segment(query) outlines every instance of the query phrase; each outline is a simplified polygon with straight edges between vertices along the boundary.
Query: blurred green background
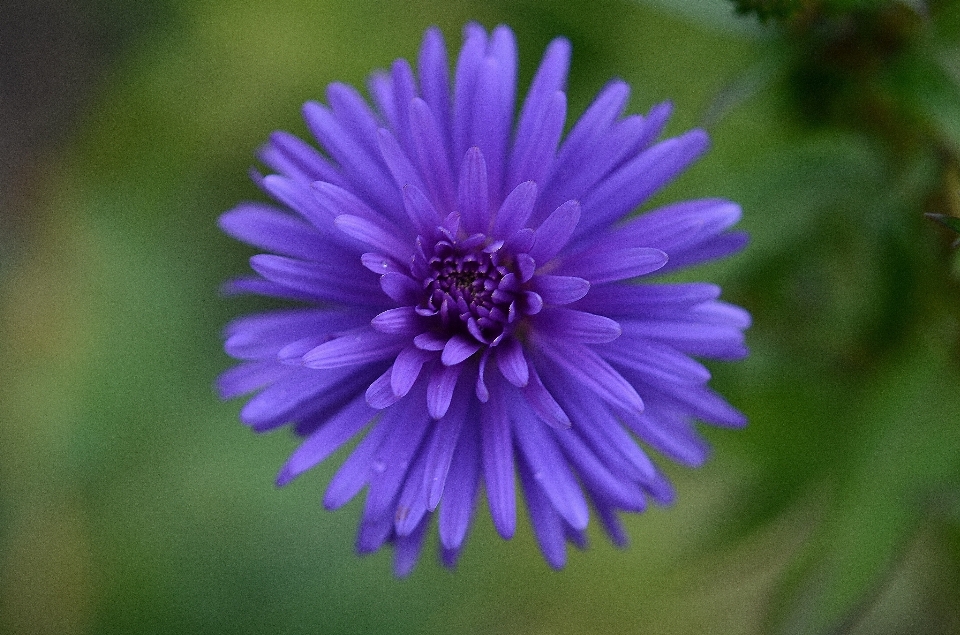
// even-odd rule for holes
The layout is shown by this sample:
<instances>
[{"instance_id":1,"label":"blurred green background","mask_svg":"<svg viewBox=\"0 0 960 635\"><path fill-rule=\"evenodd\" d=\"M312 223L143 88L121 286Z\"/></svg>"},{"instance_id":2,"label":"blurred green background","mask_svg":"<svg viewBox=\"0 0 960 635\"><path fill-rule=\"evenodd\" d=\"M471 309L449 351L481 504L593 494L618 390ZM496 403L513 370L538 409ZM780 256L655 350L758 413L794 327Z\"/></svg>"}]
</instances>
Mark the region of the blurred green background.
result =
<instances>
[{"instance_id":1,"label":"blurred green background","mask_svg":"<svg viewBox=\"0 0 960 635\"><path fill-rule=\"evenodd\" d=\"M250 1L240 0L34 0L0 4L0 631L7 633L670 633L960 633L960 266L951 231L923 214L960 215L960 9L956 1L741 1L742 16L726 0L576 0ZM693 471L665 465L680 493L675 506L625 518L632 545L615 550L591 523L591 546L558 574L545 565L524 520L512 542L501 542L483 508L457 571L440 568L430 546L410 579L395 581L386 552L358 559L352 550L360 504L329 514L318 501L342 454L280 491L272 479L296 440L285 431L258 437L238 423L239 402L219 403L211 383L231 363L221 351L220 330L228 319L268 303L219 296L221 281L244 271L251 251L217 232L216 216L243 199L262 197L246 176L254 151L275 128L307 135L298 108L336 79L361 86L370 70L416 54L424 28L439 24L453 52L469 19L512 25L519 38L522 88L529 82L546 42L562 33L574 42L569 111L578 115L608 78L619 75L633 85L632 113L668 98L676 105L669 133L704 124L714 138L711 153L654 201L719 195L741 202L752 244L741 256L684 275L721 282L727 299L752 311L751 358L735 365L713 364L714 385L751 418L745 431L703 430L716 449L707 467Z\"/></svg>"}]
</instances>

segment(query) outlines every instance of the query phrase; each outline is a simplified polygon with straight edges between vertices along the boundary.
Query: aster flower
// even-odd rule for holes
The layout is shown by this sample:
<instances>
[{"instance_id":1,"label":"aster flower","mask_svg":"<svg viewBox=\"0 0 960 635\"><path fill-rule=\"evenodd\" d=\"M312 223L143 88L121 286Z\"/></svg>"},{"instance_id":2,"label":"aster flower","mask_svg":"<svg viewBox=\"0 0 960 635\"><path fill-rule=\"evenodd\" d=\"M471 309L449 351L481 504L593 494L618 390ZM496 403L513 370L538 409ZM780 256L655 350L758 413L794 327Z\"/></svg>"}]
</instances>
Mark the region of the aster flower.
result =
<instances>
[{"instance_id":1,"label":"aster flower","mask_svg":"<svg viewBox=\"0 0 960 635\"><path fill-rule=\"evenodd\" d=\"M644 116L623 114L630 89L620 80L607 84L564 139L569 42L560 38L550 44L514 123L517 61L515 35L505 26L487 31L471 23L450 83L444 42L438 29L427 30L415 73L404 59L370 78L373 108L351 87L336 82L327 88L328 105L306 103L303 117L321 150L285 132L274 132L259 157L275 174L253 177L277 204L244 203L220 217L224 232L268 252L250 259L255 276L233 280L227 290L297 301L298 307L243 317L227 326L225 350L243 363L222 374L218 385L224 399L258 391L242 408L241 420L259 432L289 425L304 439L281 469L277 481L283 486L358 436L358 443L331 480L323 500L326 508L337 509L367 488L356 548L363 554L393 544L397 575L407 574L416 563L433 516L437 517L441 560L450 567L458 560L483 487L497 532L510 539L516 527L518 479L537 540L551 567L564 566L567 541L583 547L591 506L616 545L627 540L617 514L672 500L671 485L647 455L648 447L684 465L703 463L708 449L695 430L694 419L731 428L745 424L744 417L706 386L711 374L694 357L730 360L746 355L742 332L750 322L746 311L718 300L720 288L708 283L649 283L645 277L728 255L743 247L745 235L726 231L741 216L737 204L718 199L686 200L635 216L630 213L679 174L707 148L707 135L698 129L658 142L671 108L661 103Z\"/></svg>"}]
</instances>

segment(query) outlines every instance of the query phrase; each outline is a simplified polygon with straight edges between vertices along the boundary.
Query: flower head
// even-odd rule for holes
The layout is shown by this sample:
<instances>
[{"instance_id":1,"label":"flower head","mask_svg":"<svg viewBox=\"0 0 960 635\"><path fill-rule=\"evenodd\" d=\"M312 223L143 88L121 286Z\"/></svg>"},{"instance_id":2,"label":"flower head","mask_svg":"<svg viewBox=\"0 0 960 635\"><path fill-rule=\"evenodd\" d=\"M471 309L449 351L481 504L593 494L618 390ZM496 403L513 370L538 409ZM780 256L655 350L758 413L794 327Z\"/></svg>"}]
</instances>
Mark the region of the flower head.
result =
<instances>
[{"instance_id":1,"label":"flower head","mask_svg":"<svg viewBox=\"0 0 960 635\"><path fill-rule=\"evenodd\" d=\"M219 386L224 399L258 391L241 410L241 419L259 432L290 424L304 439L278 474L281 486L323 460L356 436L363 437L330 482L324 498L326 508L338 508L367 488L356 548L368 553L392 542L398 575L415 566L431 518L437 515L441 559L452 566L464 545L482 484L496 530L507 539L516 525L517 474L539 545L552 567L564 565L566 541L583 546L591 505L615 543L626 541L617 513L643 511L648 500L670 502L672 488L645 452L649 447L682 464L699 465L708 452L692 421L739 427L745 418L706 386L710 373L692 357L735 359L746 354L742 332L750 322L746 311L718 300L719 288L707 283L651 283L637 279L728 255L743 247L745 235L725 231L741 216L737 204L717 199L687 200L632 217L631 212L685 169L708 145L700 129L658 142L671 107L664 103L644 115L622 115L630 90L621 80L608 83L564 139L569 42L559 38L550 44L514 124L517 56L513 32L501 25L489 33L471 23L450 84L444 41L436 28L426 32L416 75L404 59L369 80L374 109L349 85L331 84L326 105L307 103L303 115L322 152L286 132L273 133L260 157L276 173L254 178L277 204L244 203L220 217L223 231L270 253L251 258L256 276L231 281L227 289L298 301L299 307L243 317L227 326L225 349L243 362L221 376Z\"/></svg>"}]
</instances>

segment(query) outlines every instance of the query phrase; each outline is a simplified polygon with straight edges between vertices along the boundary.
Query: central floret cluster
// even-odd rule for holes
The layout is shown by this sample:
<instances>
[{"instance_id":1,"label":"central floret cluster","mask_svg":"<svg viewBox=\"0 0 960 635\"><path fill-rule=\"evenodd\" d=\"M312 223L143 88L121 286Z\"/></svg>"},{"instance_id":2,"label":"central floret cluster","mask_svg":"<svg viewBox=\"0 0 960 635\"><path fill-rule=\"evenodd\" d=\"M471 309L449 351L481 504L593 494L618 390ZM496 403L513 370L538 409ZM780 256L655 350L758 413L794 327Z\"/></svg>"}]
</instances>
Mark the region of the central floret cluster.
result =
<instances>
[{"instance_id":1,"label":"central floret cluster","mask_svg":"<svg viewBox=\"0 0 960 635\"><path fill-rule=\"evenodd\" d=\"M527 253L515 257L504 248L504 240L494 241L482 234L475 234L458 240L453 233L441 227L442 238L435 243L429 255L423 250L415 255L411 271L415 278L423 281L424 299L415 311L421 316L438 320L437 327L446 332L454 332L473 338L478 345L497 346L514 327L521 316L537 314L544 305L539 295L523 288L533 275L534 263Z\"/></svg>"}]
</instances>

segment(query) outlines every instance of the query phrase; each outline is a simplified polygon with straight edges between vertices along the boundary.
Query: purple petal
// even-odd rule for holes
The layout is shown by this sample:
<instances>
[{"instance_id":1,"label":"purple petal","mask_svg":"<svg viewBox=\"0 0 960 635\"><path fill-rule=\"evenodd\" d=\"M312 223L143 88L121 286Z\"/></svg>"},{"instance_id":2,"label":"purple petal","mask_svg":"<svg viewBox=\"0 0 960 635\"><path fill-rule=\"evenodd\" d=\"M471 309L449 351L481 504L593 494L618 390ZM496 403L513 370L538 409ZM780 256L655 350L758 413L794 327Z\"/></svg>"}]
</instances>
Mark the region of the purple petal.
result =
<instances>
[{"instance_id":1,"label":"purple petal","mask_svg":"<svg viewBox=\"0 0 960 635\"><path fill-rule=\"evenodd\" d=\"M556 109L558 93L564 90L570 61L571 46L568 40L558 37L549 44L524 102L518 122L516 136L517 142L511 162L512 166L521 156L532 154L528 149L537 135L537 131L544 128L543 123L550 117L549 112ZM511 168L511 174L517 178L506 184L509 186L529 178L523 178ZM546 166L537 166L530 162L530 168L546 169ZM553 112L553 119L555 122L557 113Z\"/></svg>"},{"instance_id":2,"label":"purple petal","mask_svg":"<svg viewBox=\"0 0 960 635\"><path fill-rule=\"evenodd\" d=\"M244 203L225 213L219 218L218 223L221 229L230 236L264 250L287 256L304 259L314 258L318 255L329 252L330 247L324 244L320 235L313 226L297 218L268 205L255 203Z\"/></svg>"},{"instance_id":3,"label":"purple petal","mask_svg":"<svg viewBox=\"0 0 960 635\"><path fill-rule=\"evenodd\" d=\"M425 184L432 196L433 202L443 208L451 208L454 202L452 187L453 180L451 168L451 162L444 137L434 116L426 102L420 99L414 99L410 108L410 120L412 132L412 140L420 168L419 173L426 180Z\"/></svg>"},{"instance_id":4,"label":"purple petal","mask_svg":"<svg viewBox=\"0 0 960 635\"><path fill-rule=\"evenodd\" d=\"M544 385L534 367L530 364L529 368L530 380L521 390L527 403L538 417L549 425L559 429L566 429L571 427L571 422L567 414Z\"/></svg>"},{"instance_id":5,"label":"purple petal","mask_svg":"<svg viewBox=\"0 0 960 635\"><path fill-rule=\"evenodd\" d=\"M295 291L304 293L318 299L348 304L374 306L383 304L382 298L366 272L359 268L355 269L349 266L336 266L332 263L323 263L303 261L267 254L261 254L250 258L251 267L259 274L268 280Z\"/></svg>"},{"instance_id":6,"label":"purple petal","mask_svg":"<svg viewBox=\"0 0 960 635\"><path fill-rule=\"evenodd\" d=\"M454 87L453 148L455 157L463 156L470 144L469 137L477 82L486 47L487 35L484 29L476 23L470 23L464 27L464 43L456 65Z\"/></svg>"},{"instance_id":7,"label":"purple petal","mask_svg":"<svg viewBox=\"0 0 960 635\"><path fill-rule=\"evenodd\" d=\"M233 357L244 359L255 359L276 356L278 351L292 341L312 335L327 335L359 326L363 318L354 312L336 311L317 309L295 309L275 311L245 316L229 323L225 329L226 340L224 346L226 352Z\"/></svg>"},{"instance_id":8,"label":"purple petal","mask_svg":"<svg viewBox=\"0 0 960 635\"><path fill-rule=\"evenodd\" d=\"M583 278L568 276L540 275L533 278L533 288L541 297L544 303L548 305L562 305L572 303L586 296L591 287L590 283Z\"/></svg>"},{"instance_id":9,"label":"purple petal","mask_svg":"<svg viewBox=\"0 0 960 635\"><path fill-rule=\"evenodd\" d=\"M475 510L480 474L480 457L477 427L471 425L461 433L443 491L443 503L440 507L438 525L440 542L446 549L459 550L465 538Z\"/></svg>"},{"instance_id":10,"label":"purple petal","mask_svg":"<svg viewBox=\"0 0 960 635\"><path fill-rule=\"evenodd\" d=\"M516 504L514 487L513 447L509 420L501 391L495 388L491 393L489 402L481 408L480 420L484 477L491 516L498 533L507 540L513 536L516 524Z\"/></svg>"},{"instance_id":11,"label":"purple petal","mask_svg":"<svg viewBox=\"0 0 960 635\"><path fill-rule=\"evenodd\" d=\"M408 185L413 185L424 191L425 186L420 178L420 174L391 132L385 129L380 129L378 135L380 152L392 175L395 183L401 189Z\"/></svg>"},{"instance_id":12,"label":"purple petal","mask_svg":"<svg viewBox=\"0 0 960 635\"><path fill-rule=\"evenodd\" d=\"M428 493L427 502L427 507L430 512L436 509L443 493L454 452L466 417L467 405L465 400L461 400L446 416L436 421L433 426L432 438L426 451L426 464L424 474L423 486Z\"/></svg>"},{"instance_id":13,"label":"purple petal","mask_svg":"<svg viewBox=\"0 0 960 635\"><path fill-rule=\"evenodd\" d=\"M406 577L411 573L419 558L427 531L430 516L423 518L407 535L398 535L395 542L394 574L400 578Z\"/></svg>"},{"instance_id":14,"label":"purple petal","mask_svg":"<svg viewBox=\"0 0 960 635\"><path fill-rule=\"evenodd\" d=\"M375 415L376 411L369 407L363 399L356 399L335 415L331 417L301 443L286 461L278 474L276 481L278 486L284 486L301 474L322 462L363 429Z\"/></svg>"},{"instance_id":15,"label":"purple petal","mask_svg":"<svg viewBox=\"0 0 960 635\"><path fill-rule=\"evenodd\" d=\"M485 231L488 211L488 189L486 167L484 157L479 148L471 147L464 156L459 178L458 207L464 226L468 232Z\"/></svg>"},{"instance_id":16,"label":"purple petal","mask_svg":"<svg viewBox=\"0 0 960 635\"><path fill-rule=\"evenodd\" d=\"M535 425L513 427L516 441L530 469L532 477L544 492L555 510L575 529L582 529L586 527L589 517L589 511L581 490L563 457L558 450L556 443L546 432L547 428ZM569 431L561 431L560 434L574 434Z\"/></svg>"},{"instance_id":17,"label":"purple petal","mask_svg":"<svg viewBox=\"0 0 960 635\"><path fill-rule=\"evenodd\" d=\"M323 504L326 509L331 510L340 508L360 492L363 487L367 484L371 476L373 462L377 451L391 428L378 422L374 425L336 472L330 482L324 495Z\"/></svg>"},{"instance_id":18,"label":"purple petal","mask_svg":"<svg viewBox=\"0 0 960 635\"><path fill-rule=\"evenodd\" d=\"M560 518L551 505L545 494L533 477L529 468L521 461L519 467L520 480L527 503L531 522L538 543L549 565L555 569L561 569L566 564L566 553L563 524Z\"/></svg>"},{"instance_id":19,"label":"purple petal","mask_svg":"<svg viewBox=\"0 0 960 635\"><path fill-rule=\"evenodd\" d=\"M668 259L665 253L657 249L640 247L632 247L612 250L596 250L591 253L573 257L564 262L561 270L564 274L585 278L593 285L597 285L646 275L663 267Z\"/></svg>"},{"instance_id":20,"label":"purple petal","mask_svg":"<svg viewBox=\"0 0 960 635\"><path fill-rule=\"evenodd\" d=\"M550 98L546 108L534 127L524 137L522 130L518 133L517 140L511 155L508 186L528 180L540 182L544 179L553 161L561 137L566 116L566 94L557 90Z\"/></svg>"},{"instance_id":21,"label":"purple petal","mask_svg":"<svg viewBox=\"0 0 960 635\"><path fill-rule=\"evenodd\" d=\"M248 362L237 365L225 371L218 377L216 385L220 398L225 400L234 398L265 387L274 382L289 376L294 371L279 364L272 360L267 361Z\"/></svg>"},{"instance_id":22,"label":"purple petal","mask_svg":"<svg viewBox=\"0 0 960 635\"><path fill-rule=\"evenodd\" d=\"M403 340L392 334L380 333L369 327L361 327L317 347L305 355L303 361L306 368L319 369L329 369L368 363L392 357L403 348Z\"/></svg>"},{"instance_id":23,"label":"purple petal","mask_svg":"<svg viewBox=\"0 0 960 635\"><path fill-rule=\"evenodd\" d=\"M379 127L378 118L365 100L356 89L349 85L335 81L327 87L327 98L334 116L345 132L349 133L351 139L361 146L368 156L376 156L378 152L377 133Z\"/></svg>"},{"instance_id":24,"label":"purple petal","mask_svg":"<svg viewBox=\"0 0 960 635\"><path fill-rule=\"evenodd\" d=\"M444 39L438 28L430 27L425 34L418 62L418 66L420 82L420 91L436 122L436 127L442 136L442 143L447 150L445 156L449 154L451 148L449 135L451 111L448 61Z\"/></svg>"},{"instance_id":25,"label":"purple petal","mask_svg":"<svg viewBox=\"0 0 960 635\"><path fill-rule=\"evenodd\" d=\"M286 131L276 131L271 133L269 143L260 149L258 156L263 163L285 176L308 183L319 180L330 182L342 185L346 183L337 169L322 155L312 146Z\"/></svg>"},{"instance_id":26,"label":"purple petal","mask_svg":"<svg viewBox=\"0 0 960 635\"><path fill-rule=\"evenodd\" d=\"M417 334L423 331L422 325L423 325L422 319L416 312L413 307L407 306L388 310L381 313L376 316L371 320L370 325L376 330L382 333L404 335L412 335Z\"/></svg>"},{"instance_id":27,"label":"purple petal","mask_svg":"<svg viewBox=\"0 0 960 635\"><path fill-rule=\"evenodd\" d=\"M628 367L656 381L701 384L706 383L710 378L710 372L699 363L669 346L653 342L632 342L629 346L614 344L597 348L600 354L610 362L619 365Z\"/></svg>"},{"instance_id":28,"label":"purple petal","mask_svg":"<svg viewBox=\"0 0 960 635\"><path fill-rule=\"evenodd\" d=\"M529 370L527 361L524 355L522 345L515 337L507 337L495 350L497 365L504 377L513 385L522 388L528 384L529 378Z\"/></svg>"},{"instance_id":29,"label":"purple petal","mask_svg":"<svg viewBox=\"0 0 960 635\"><path fill-rule=\"evenodd\" d=\"M620 325L615 321L607 317L581 311L559 307L553 307L540 313L534 323L538 331L546 336L555 338L559 341L568 341L586 343L601 343L610 342L618 338L622 332Z\"/></svg>"},{"instance_id":30,"label":"purple petal","mask_svg":"<svg viewBox=\"0 0 960 635\"><path fill-rule=\"evenodd\" d=\"M529 255L541 266L551 260L567 243L575 230L580 218L580 206L578 202L571 200L558 207L536 230L534 236L534 243Z\"/></svg>"},{"instance_id":31,"label":"purple petal","mask_svg":"<svg viewBox=\"0 0 960 635\"><path fill-rule=\"evenodd\" d=\"M402 397L408 393L418 378L423 364L434 356L413 346L406 346L398 355L392 368L391 379L391 387L395 396Z\"/></svg>"},{"instance_id":32,"label":"purple petal","mask_svg":"<svg viewBox=\"0 0 960 635\"><path fill-rule=\"evenodd\" d=\"M553 436L570 462L572 468L584 484L586 490L592 494L615 504L622 509L635 512L642 512L646 507L645 498L641 490L620 474L615 474L598 457L586 443L573 431L556 432Z\"/></svg>"},{"instance_id":33,"label":"purple petal","mask_svg":"<svg viewBox=\"0 0 960 635\"><path fill-rule=\"evenodd\" d=\"M420 234L428 234L433 231L441 222L440 216L436 209L418 188L412 185L407 185L403 189L404 206L409 218Z\"/></svg>"},{"instance_id":34,"label":"purple petal","mask_svg":"<svg viewBox=\"0 0 960 635\"><path fill-rule=\"evenodd\" d=\"M411 245L400 240L397 236L402 235L400 230L385 220L376 222L348 214L343 214L336 217L335 222L336 227L348 235L401 262L408 260L411 254Z\"/></svg>"},{"instance_id":35,"label":"purple petal","mask_svg":"<svg viewBox=\"0 0 960 635\"><path fill-rule=\"evenodd\" d=\"M470 357L480 349L482 345L471 337L467 337L459 334L451 337L445 344L441 357L441 362L446 366L450 366L458 364Z\"/></svg>"},{"instance_id":36,"label":"purple petal","mask_svg":"<svg viewBox=\"0 0 960 635\"><path fill-rule=\"evenodd\" d=\"M329 109L315 102L307 102L303 108L303 115L308 127L320 144L337 162L349 176L350 183L358 189L363 198L378 208L386 210L399 209L399 198L386 168L379 156L367 153L362 146L336 119Z\"/></svg>"},{"instance_id":37,"label":"purple petal","mask_svg":"<svg viewBox=\"0 0 960 635\"><path fill-rule=\"evenodd\" d=\"M537 195L537 185L531 181L525 181L516 186L504 200L496 215L493 230L493 235L498 237L505 238L511 237L523 228L533 211Z\"/></svg>"},{"instance_id":38,"label":"purple petal","mask_svg":"<svg viewBox=\"0 0 960 635\"><path fill-rule=\"evenodd\" d=\"M595 288L578 304L578 308L614 317L672 317L683 314L698 304L716 299L720 294L720 288L716 285L704 283L680 283L678 284L620 284L602 285Z\"/></svg>"},{"instance_id":39,"label":"purple petal","mask_svg":"<svg viewBox=\"0 0 960 635\"><path fill-rule=\"evenodd\" d=\"M428 384L427 401L428 411L434 419L440 419L447 414L462 367L460 364L453 366L444 366L436 369L431 376Z\"/></svg>"},{"instance_id":40,"label":"purple petal","mask_svg":"<svg viewBox=\"0 0 960 635\"><path fill-rule=\"evenodd\" d=\"M370 407L378 410L382 410L396 403L401 397L394 394L391 385L392 367L387 369L384 373L370 384L365 393L365 398L367 403Z\"/></svg>"},{"instance_id":41,"label":"purple petal","mask_svg":"<svg viewBox=\"0 0 960 635\"><path fill-rule=\"evenodd\" d=\"M606 225L620 218L643 202L651 195L674 179L706 150L709 137L701 130L692 130L679 137L664 141L639 155L608 177L582 200L585 222L579 231L587 232L596 227Z\"/></svg>"},{"instance_id":42,"label":"purple petal","mask_svg":"<svg viewBox=\"0 0 960 635\"><path fill-rule=\"evenodd\" d=\"M414 305L418 303L422 294L422 290L419 284L409 276L398 272L389 272L380 277L380 286L384 293L399 304L410 305Z\"/></svg>"},{"instance_id":43,"label":"purple petal","mask_svg":"<svg viewBox=\"0 0 960 635\"><path fill-rule=\"evenodd\" d=\"M641 412L644 407L643 401L629 382L606 362L592 349L581 344L564 342L562 351L555 348L553 343L544 343L538 339L540 343L539 349L566 372L575 382L593 390L597 396L611 404L632 411Z\"/></svg>"},{"instance_id":44,"label":"purple petal","mask_svg":"<svg viewBox=\"0 0 960 635\"><path fill-rule=\"evenodd\" d=\"M390 431L378 449L373 464L373 471L367 501L370 513L376 515L388 515L392 527L394 521L392 510L401 489L409 475L409 469L414 460L429 427L432 423L422 408L422 395L418 395L419 399L410 398L383 414L383 420L379 425L389 425Z\"/></svg>"}]
</instances>

